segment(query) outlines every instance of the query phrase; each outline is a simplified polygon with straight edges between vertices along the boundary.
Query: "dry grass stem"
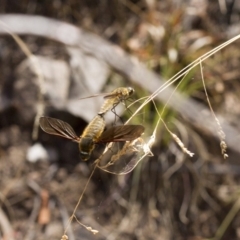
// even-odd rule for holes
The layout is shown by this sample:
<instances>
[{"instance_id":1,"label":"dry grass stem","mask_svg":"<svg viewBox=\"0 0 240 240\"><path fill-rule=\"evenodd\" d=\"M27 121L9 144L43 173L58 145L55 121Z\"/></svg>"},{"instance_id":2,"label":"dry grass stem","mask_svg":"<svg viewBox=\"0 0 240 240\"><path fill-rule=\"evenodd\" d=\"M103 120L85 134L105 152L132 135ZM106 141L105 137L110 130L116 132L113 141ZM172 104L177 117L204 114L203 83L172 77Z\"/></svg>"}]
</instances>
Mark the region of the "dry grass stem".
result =
<instances>
[{"instance_id":1,"label":"dry grass stem","mask_svg":"<svg viewBox=\"0 0 240 240\"><path fill-rule=\"evenodd\" d=\"M230 210L227 214L223 221L216 232L216 233L213 239L215 240L219 240L222 239L223 236L229 226L232 222L235 216L239 213L240 207L240 198L238 198L235 202L234 204Z\"/></svg>"},{"instance_id":2,"label":"dry grass stem","mask_svg":"<svg viewBox=\"0 0 240 240\"><path fill-rule=\"evenodd\" d=\"M152 100L153 103L155 107L155 109L159 116L159 119L163 124L165 128L173 138L173 140L177 143L184 153L188 154L191 157L193 157L194 153L190 152L184 145L177 135L171 132L170 129L169 129L164 121L161 116L163 113L165 109L166 105L164 107L161 114L159 112L154 101ZM155 133L156 135L156 127L154 131ZM160 121L159 121L158 121L157 125L158 125Z\"/></svg>"},{"instance_id":3,"label":"dry grass stem","mask_svg":"<svg viewBox=\"0 0 240 240\"><path fill-rule=\"evenodd\" d=\"M94 229L91 227L85 225L80 222L76 217L77 216L74 216L75 220L82 226L87 230L94 234L94 235L98 233L99 231Z\"/></svg>"},{"instance_id":4,"label":"dry grass stem","mask_svg":"<svg viewBox=\"0 0 240 240\"><path fill-rule=\"evenodd\" d=\"M64 231L64 235L66 235L67 229L68 231L69 226L71 223L73 219L73 218L77 219L75 214L80 204L84 194L93 175L97 166L97 164L95 164L93 169L87 181L81 194L76 205L70 218L69 219L68 223Z\"/></svg>"},{"instance_id":5,"label":"dry grass stem","mask_svg":"<svg viewBox=\"0 0 240 240\"><path fill-rule=\"evenodd\" d=\"M221 125L213 110L211 103L208 96L207 89L206 89L204 77L202 63L201 58L199 61L201 73L201 76L204 89L206 97L209 107L210 110L213 117L214 118L217 125L218 130L217 131L218 135L220 139L220 144L221 152L223 156L224 160L225 159L228 157L227 150L227 145L225 141L225 134L222 129Z\"/></svg>"},{"instance_id":6,"label":"dry grass stem","mask_svg":"<svg viewBox=\"0 0 240 240\"><path fill-rule=\"evenodd\" d=\"M194 156L194 153L190 152L184 145L180 139L178 138L176 134L171 133L171 135L175 141L177 143L184 153L188 154L191 158L192 157Z\"/></svg>"}]
</instances>

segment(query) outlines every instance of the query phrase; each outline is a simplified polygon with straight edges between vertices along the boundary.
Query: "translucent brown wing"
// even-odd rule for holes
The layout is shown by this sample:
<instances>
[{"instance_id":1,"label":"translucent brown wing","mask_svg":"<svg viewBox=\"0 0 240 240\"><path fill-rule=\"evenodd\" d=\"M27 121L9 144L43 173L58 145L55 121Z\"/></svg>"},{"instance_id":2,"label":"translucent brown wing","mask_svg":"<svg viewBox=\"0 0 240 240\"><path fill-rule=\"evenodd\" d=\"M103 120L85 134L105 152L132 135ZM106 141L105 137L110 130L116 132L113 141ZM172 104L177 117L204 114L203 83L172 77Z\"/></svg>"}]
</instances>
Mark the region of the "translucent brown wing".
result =
<instances>
[{"instance_id":1,"label":"translucent brown wing","mask_svg":"<svg viewBox=\"0 0 240 240\"><path fill-rule=\"evenodd\" d=\"M80 139L76 134L72 127L67 123L58 119L47 117L41 117L40 120L40 126L42 129L44 131L49 134L56 135L69 139L73 140L74 141L79 142Z\"/></svg>"},{"instance_id":2,"label":"translucent brown wing","mask_svg":"<svg viewBox=\"0 0 240 240\"><path fill-rule=\"evenodd\" d=\"M110 128L104 132L102 134L98 140L97 139L97 143L118 142L131 141L136 139L136 138L140 137L142 133L143 133L145 128L141 125L123 125L121 126L117 126Z\"/></svg>"}]
</instances>

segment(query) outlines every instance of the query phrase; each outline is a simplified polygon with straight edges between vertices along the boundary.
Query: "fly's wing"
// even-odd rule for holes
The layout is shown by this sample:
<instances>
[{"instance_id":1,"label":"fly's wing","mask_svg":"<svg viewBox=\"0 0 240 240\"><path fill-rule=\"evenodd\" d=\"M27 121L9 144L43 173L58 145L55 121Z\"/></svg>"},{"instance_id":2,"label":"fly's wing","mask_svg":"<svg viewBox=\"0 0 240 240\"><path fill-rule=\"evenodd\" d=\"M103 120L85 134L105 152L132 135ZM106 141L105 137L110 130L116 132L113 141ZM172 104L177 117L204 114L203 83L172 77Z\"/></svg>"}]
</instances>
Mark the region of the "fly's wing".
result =
<instances>
[{"instance_id":1,"label":"fly's wing","mask_svg":"<svg viewBox=\"0 0 240 240\"><path fill-rule=\"evenodd\" d=\"M120 95L119 93L113 92L114 93L109 93L104 96L104 99L114 98Z\"/></svg>"},{"instance_id":2,"label":"fly's wing","mask_svg":"<svg viewBox=\"0 0 240 240\"><path fill-rule=\"evenodd\" d=\"M105 99L109 98L113 98L120 95L118 94L120 93L101 93L99 94L95 94L90 96L84 97L79 98L79 100L81 100L97 97L101 97L101 96Z\"/></svg>"},{"instance_id":3,"label":"fly's wing","mask_svg":"<svg viewBox=\"0 0 240 240\"><path fill-rule=\"evenodd\" d=\"M97 94L85 97L81 98L78 99L81 100L82 100L90 98L103 96L105 99L105 95L106 96L110 93L99 93L101 94Z\"/></svg>"},{"instance_id":4,"label":"fly's wing","mask_svg":"<svg viewBox=\"0 0 240 240\"><path fill-rule=\"evenodd\" d=\"M40 120L40 126L42 129L44 131L49 134L56 135L69 139L73 140L74 141L79 142L80 139L76 134L72 127L67 123L58 119L47 117L41 117Z\"/></svg>"},{"instance_id":5,"label":"fly's wing","mask_svg":"<svg viewBox=\"0 0 240 240\"><path fill-rule=\"evenodd\" d=\"M125 100L130 97L130 94L131 96L134 92L134 89L130 87L121 87L119 88L118 88L113 91L112 92L105 95L104 98L105 99L113 98L118 97L123 100Z\"/></svg>"},{"instance_id":6,"label":"fly's wing","mask_svg":"<svg viewBox=\"0 0 240 240\"><path fill-rule=\"evenodd\" d=\"M100 137L97 141L97 143L117 142L119 142L132 141L141 136L141 135L144 131L145 128L141 125L123 125L121 126L117 126L109 128L109 129L102 133L102 134Z\"/></svg>"}]
</instances>

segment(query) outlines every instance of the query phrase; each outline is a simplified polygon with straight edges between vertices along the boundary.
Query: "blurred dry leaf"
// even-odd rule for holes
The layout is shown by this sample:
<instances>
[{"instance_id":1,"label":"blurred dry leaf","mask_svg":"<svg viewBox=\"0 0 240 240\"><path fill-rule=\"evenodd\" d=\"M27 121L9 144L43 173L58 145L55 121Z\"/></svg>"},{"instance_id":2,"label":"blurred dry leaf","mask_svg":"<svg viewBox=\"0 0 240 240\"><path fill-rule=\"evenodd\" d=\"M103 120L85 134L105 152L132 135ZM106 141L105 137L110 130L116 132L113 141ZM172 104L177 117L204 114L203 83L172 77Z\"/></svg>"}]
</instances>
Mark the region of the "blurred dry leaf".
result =
<instances>
[{"instance_id":1,"label":"blurred dry leaf","mask_svg":"<svg viewBox=\"0 0 240 240\"><path fill-rule=\"evenodd\" d=\"M89 96L100 92L103 86L104 86L109 74L109 69L106 64L92 56L88 56L84 54L78 48L67 48L71 57L70 63L71 69L65 61L52 59L47 57L37 56L37 62L40 72L44 79L44 86L41 86L44 90L47 100L46 105L51 105L56 108L62 110L66 110L72 114L81 117L87 121L90 121L100 107L101 103L97 97L95 100L91 99L81 100L79 99L85 96ZM34 117L36 104L37 104L38 85L37 77L32 74L34 71L34 67L29 59L25 59L18 67L17 72L19 78L16 82L14 87L15 91L15 102L19 108L20 112L24 112L24 116L25 120L29 120ZM72 72L72 80L71 77L71 70Z\"/></svg>"},{"instance_id":2,"label":"blurred dry leaf","mask_svg":"<svg viewBox=\"0 0 240 240\"><path fill-rule=\"evenodd\" d=\"M81 49L72 47L68 47L67 49L70 56L70 65L73 72L74 86L71 90L71 94L70 98L77 96L78 97L83 95L88 96L86 95L92 94L99 93L105 84L107 79L109 75L109 68L107 64L102 60L98 59L94 56L85 54Z\"/></svg>"},{"instance_id":3,"label":"blurred dry leaf","mask_svg":"<svg viewBox=\"0 0 240 240\"><path fill-rule=\"evenodd\" d=\"M198 30L192 30L187 33L183 34L180 38L179 42L180 48L181 49L184 51L187 49L192 52L194 53L195 52L201 48L207 46L208 46L214 42L214 39L210 36L208 36L205 32Z\"/></svg>"},{"instance_id":4,"label":"blurred dry leaf","mask_svg":"<svg viewBox=\"0 0 240 240\"><path fill-rule=\"evenodd\" d=\"M58 107L58 104L66 100L68 96L69 87L70 83L69 78L70 80L70 71L68 66L67 63L61 60L57 60L46 57L40 56L36 56L37 58L38 67L40 68L40 75L41 73L44 79L44 85L43 87L46 93L46 95L50 100L52 104L56 107ZM32 63L29 59L25 59L19 66L17 70L20 75L25 75L27 69L34 70ZM29 77L28 72L26 77L30 78ZM30 81L27 78L26 81ZM18 83L19 85L19 80Z\"/></svg>"},{"instance_id":5,"label":"blurred dry leaf","mask_svg":"<svg viewBox=\"0 0 240 240\"><path fill-rule=\"evenodd\" d=\"M39 212L38 221L39 224L44 225L48 224L50 222L50 218L49 201L49 196L48 191L44 190L42 190L41 195L42 202L41 207Z\"/></svg>"},{"instance_id":6,"label":"blurred dry leaf","mask_svg":"<svg viewBox=\"0 0 240 240\"><path fill-rule=\"evenodd\" d=\"M88 99L80 100L80 98L93 95L93 94L100 93L108 78L110 70L107 64L103 61L98 59L91 55L87 55L78 48L68 47L67 49L69 54L71 57L70 62L71 68L73 72L73 82L70 91L69 96L70 100L66 102L66 110L75 115L81 117L87 121L90 121L99 109L102 103L98 98L92 98Z\"/></svg>"},{"instance_id":7,"label":"blurred dry leaf","mask_svg":"<svg viewBox=\"0 0 240 240\"><path fill-rule=\"evenodd\" d=\"M34 119L36 112L38 97L40 87L45 92L46 96L49 100L47 104L51 103L55 107L59 109L63 108L63 107L68 95L70 73L69 68L65 62L60 60L56 60L45 57L37 56L35 63L36 65L33 66L33 62L29 59L24 60L18 67L16 71L16 74L18 77L14 84L14 96L13 103L17 108L23 122L25 123L31 121ZM43 86L38 86L39 82L35 74L35 69L38 68L40 74L44 81Z\"/></svg>"}]
</instances>

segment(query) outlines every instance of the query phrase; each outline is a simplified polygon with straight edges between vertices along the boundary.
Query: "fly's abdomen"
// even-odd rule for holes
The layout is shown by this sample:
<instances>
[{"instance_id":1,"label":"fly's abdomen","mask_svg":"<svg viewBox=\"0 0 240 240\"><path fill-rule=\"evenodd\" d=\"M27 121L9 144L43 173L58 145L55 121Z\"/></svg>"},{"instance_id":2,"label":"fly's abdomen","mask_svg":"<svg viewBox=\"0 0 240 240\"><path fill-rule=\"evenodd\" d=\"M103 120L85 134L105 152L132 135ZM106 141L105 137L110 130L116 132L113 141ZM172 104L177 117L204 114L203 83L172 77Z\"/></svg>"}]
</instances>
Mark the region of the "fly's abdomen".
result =
<instances>
[{"instance_id":1,"label":"fly's abdomen","mask_svg":"<svg viewBox=\"0 0 240 240\"><path fill-rule=\"evenodd\" d=\"M100 115L102 115L109 111L109 110L113 108L120 102L119 97L116 97L112 98L106 99L101 107L100 111L97 113Z\"/></svg>"},{"instance_id":2,"label":"fly's abdomen","mask_svg":"<svg viewBox=\"0 0 240 240\"><path fill-rule=\"evenodd\" d=\"M80 156L84 161L88 160L95 146L95 143L97 140L101 135L105 127L105 122L102 116L98 115L88 124L88 125L83 132L81 139L79 143Z\"/></svg>"},{"instance_id":3,"label":"fly's abdomen","mask_svg":"<svg viewBox=\"0 0 240 240\"><path fill-rule=\"evenodd\" d=\"M83 132L82 137L83 138L88 137L93 139L94 140L98 138L102 133L105 127L105 122L103 117L99 115L97 115L87 126Z\"/></svg>"}]
</instances>

